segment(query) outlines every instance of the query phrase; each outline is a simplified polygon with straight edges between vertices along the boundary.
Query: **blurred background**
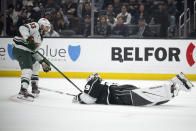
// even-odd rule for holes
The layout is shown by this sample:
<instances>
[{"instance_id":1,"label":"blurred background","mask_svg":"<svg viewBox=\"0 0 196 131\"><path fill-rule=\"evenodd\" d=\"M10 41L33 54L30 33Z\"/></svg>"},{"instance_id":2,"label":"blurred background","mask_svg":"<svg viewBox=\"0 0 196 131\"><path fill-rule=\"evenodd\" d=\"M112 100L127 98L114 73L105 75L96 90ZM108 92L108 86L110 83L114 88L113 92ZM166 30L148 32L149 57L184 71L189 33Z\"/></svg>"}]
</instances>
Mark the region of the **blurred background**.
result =
<instances>
[{"instance_id":1,"label":"blurred background","mask_svg":"<svg viewBox=\"0 0 196 131\"><path fill-rule=\"evenodd\" d=\"M196 0L8 0L1 0L0 4L0 37L13 37L18 33L18 29L20 25L31 22L37 22L40 18L45 17L51 22L52 28L50 32L43 37L87 38L85 37L100 38L162 38L166 39L191 38L196 38L196 20L195 16L196 12L195 5L196 7Z\"/></svg>"}]
</instances>

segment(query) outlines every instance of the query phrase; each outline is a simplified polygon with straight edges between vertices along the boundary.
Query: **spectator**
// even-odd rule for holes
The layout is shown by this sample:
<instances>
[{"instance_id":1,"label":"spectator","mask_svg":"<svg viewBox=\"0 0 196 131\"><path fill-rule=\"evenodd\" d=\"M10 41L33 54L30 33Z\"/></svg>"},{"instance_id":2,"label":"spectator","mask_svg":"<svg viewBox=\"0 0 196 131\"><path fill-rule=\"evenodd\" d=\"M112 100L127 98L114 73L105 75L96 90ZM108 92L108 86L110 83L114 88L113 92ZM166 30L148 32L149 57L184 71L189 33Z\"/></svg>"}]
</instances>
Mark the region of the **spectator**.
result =
<instances>
[{"instance_id":1,"label":"spectator","mask_svg":"<svg viewBox=\"0 0 196 131\"><path fill-rule=\"evenodd\" d=\"M95 0L95 9L96 7L98 11L102 10L104 6L104 1L106 0Z\"/></svg>"},{"instance_id":2,"label":"spectator","mask_svg":"<svg viewBox=\"0 0 196 131\"><path fill-rule=\"evenodd\" d=\"M23 7L26 8L29 1L32 1L30 0L22 0Z\"/></svg>"},{"instance_id":3,"label":"spectator","mask_svg":"<svg viewBox=\"0 0 196 131\"><path fill-rule=\"evenodd\" d=\"M60 10L60 6L57 4L55 0L47 0L47 3L45 7L45 12L51 15L53 20L53 16L55 16L56 12L58 12Z\"/></svg>"},{"instance_id":4,"label":"spectator","mask_svg":"<svg viewBox=\"0 0 196 131\"><path fill-rule=\"evenodd\" d=\"M123 24L130 24L131 20L131 14L127 12L127 8L126 5L122 5L121 10L121 14L120 12L117 16L117 18L120 16L122 16L123 20Z\"/></svg>"},{"instance_id":5,"label":"spectator","mask_svg":"<svg viewBox=\"0 0 196 131\"><path fill-rule=\"evenodd\" d=\"M11 14L13 10L13 6L11 4L8 8L8 10L6 10L6 34L9 36L14 36L13 33L15 32L14 29L13 20L10 15Z\"/></svg>"},{"instance_id":6,"label":"spectator","mask_svg":"<svg viewBox=\"0 0 196 131\"><path fill-rule=\"evenodd\" d=\"M82 16L83 18L88 15L91 16L91 7L89 2L85 2L84 4L84 8L82 8Z\"/></svg>"},{"instance_id":7,"label":"spectator","mask_svg":"<svg viewBox=\"0 0 196 131\"><path fill-rule=\"evenodd\" d=\"M120 0L114 0L114 5L113 3L114 11L114 12L116 16L114 17L118 16L116 15L119 14L121 11L121 5Z\"/></svg>"},{"instance_id":8,"label":"spectator","mask_svg":"<svg viewBox=\"0 0 196 131\"><path fill-rule=\"evenodd\" d=\"M167 0L167 9L169 16L169 24L168 33L168 37L172 38L173 37L175 36L176 26L176 22L177 10L176 6L174 2L174 0Z\"/></svg>"},{"instance_id":9,"label":"spectator","mask_svg":"<svg viewBox=\"0 0 196 131\"><path fill-rule=\"evenodd\" d=\"M15 25L18 19L18 15L14 10L14 6L12 4L8 6L8 10L7 11L9 12L7 12L9 16L12 20L13 23L11 24Z\"/></svg>"},{"instance_id":10,"label":"spectator","mask_svg":"<svg viewBox=\"0 0 196 131\"><path fill-rule=\"evenodd\" d=\"M108 17L107 20L108 18L107 22L108 24L111 28L112 30L115 25L115 19L114 15L110 14L106 17Z\"/></svg>"},{"instance_id":11,"label":"spectator","mask_svg":"<svg viewBox=\"0 0 196 131\"><path fill-rule=\"evenodd\" d=\"M115 12L114 14L114 9L112 4L108 4L106 12L106 15L110 15L111 17L111 15L116 16Z\"/></svg>"},{"instance_id":12,"label":"spectator","mask_svg":"<svg viewBox=\"0 0 196 131\"><path fill-rule=\"evenodd\" d=\"M69 14L75 16L73 17L77 17L77 4L73 2L71 1L73 0L66 0L64 4L62 5L66 7L65 8L67 9L67 11Z\"/></svg>"},{"instance_id":13,"label":"spectator","mask_svg":"<svg viewBox=\"0 0 196 131\"><path fill-rule=\"evenodd\" d=\"M15 6L14 13L16 16L17 17L13 18L14 22L13 20L15 26L16 22L17 24L18 19L21 15L22 11L22 3L18 2L17 2Z\"/></svg>"},{"instance_id":14,"label":"spectator","mask_svg":"<svg viewBox=\"0 0 196 131\"><path fill-rule=\"evenodd\" d=\"M98 35L109 36L107 35L111 34L111 27L107 24L106 17L107 16L101 16L98 25L97 23L95 30L96 28L95 33Z\"/></svg>"},{"instance_id":15,"label":"spectator","mask_svg":"<svg viewBox=\"0 0 196 131\"><path fill-rule=\"evenodd\" d=\"M67 27L67 22L66 24L63 18L61 13L59 12L57 12L54 19L55 19L54 22L54 29L59 33L61 33L61 31L66 29Z\"/></svg>"},{"instance_id":16,"label":"spectator","mask_svg":"<svg viewBox=\"0 0 196 131\"><path fill-rule=\"evenodd\" d=\"M104 4L102 9L106 9L107 8L109 4L113 4L114 2L114 0L104 0Z\"/></svg>"},{"instance_id":17,"label":"spectator","mask_svg":"<svg viewBox=\"0 0 196 131\"><path fill-rule=\"evenodd\" d=\"M137 13L139 8L139 4L137 0L129 0L128 12L132 15L133 19L135 19Z\"/></svg>"},{"instance_id":18,"label":"spectator","mask_svg":"<svg viewBox=\"0 0 196 131\"><path fill-rule=\"evenodd\" d=\"M117 17L117 22L115 26L113 27L112 31L112 35L121 35L125 37L128 36L128 29L126 25L124 24L123 23L123 18L124 17L121 16Z\"/></svg>"},{"instance_id":19,"label":"spectator","mask_svg":"<svg viewBox=\"0 0 196 131\"><path fill-rule=\"evenodd\" d=\"M31 0L33 4L33 10L37 12L41 9L39 8L40 6L40 4L38 0Z\"/></svg>"},{"instance_id":20,"label":"spectator","mask_svg":"<svg viewBox=\"0 0 196 131\"><path fill-rule=\"evenodd\" d=\"M45 17L45 8L43 4L41 2L39 5L39 11L37 12L40 19L41 18Z\"/></svg>"},{"instance_id":21,"label":"spectator","mask_svg":"<svg viewBox=\"0 0 196 131\"><path fill-rule=\"evenodd\" d=\"M81 25L79 23L79 18L77 16L77 4L73 2L75 1L70 0L66 0L64 4L63 5L63 9L61 10L65 10L64 11L63 15L64 14L63 18L65 19L63 20L69 22L66 24L70 24L68 26L68 29L70 29L78 33L79 31L79 27L77 26Z\"/></svg>"},{"instance_id":22,"label":"spectator","mask_svg":"<svg viewBox=\"0 0 196 131\"><path fill-rule=\"evenodd\" d=\"M138 20L141 18L144 18L148 24L150 21L150 14L149 14L146 12L144 4L140 4L138 13L137 13L136 17L136 21L134 21L134 24L138 24Z\"/></svg>"},{"instance_id":23,"label":"spectator","mask_svg":"<svg viewBox=\"0 0 196 131\"><path fill-rule=\"evenodd\" d=\"M90 3L90 0L79 0L77 8L77 16L80 18L82 18L82 10L85 10L83 8L85 7L85 3Z\"/></svg>"},{"instance_id":24,"label":"spectator","mask_svg":"<svg viewBox=\"0 0 196 131\"><path fill-rule=\"evenodd\" d=\"M60 9L60 12L65 22L65 24L66 22L68 26L70 23L69 19L68 21L67 13L68 15L67 10L65 6L61 6L63 7Z\"/></svg>"},{"instance_id":25,"label":"spectator","mask_svg":"<svg viewBox=\"0 0 196 131\"><path fill-rule=\"evenodd\" d=\"M49 20L51 22L49 23L54 23L56 21L55 18L56 14L53 16L51 16L53 15L48 12L45 13L45 18Z\"/></svg>"},{"instance_id":26,"label":"spectator","mask_svg":"<svg viewBox=\"0 0 196 131\"><path fill-rule=\"evenodd\" d=\"M91 20L90 16L86 15L88 16L85 16L84 20L80 27L80 34L84 36L85 37L86 37L90 36L91 30Z\"/></svg>"},{"instance_id":27,"label":"spectator","mask_svg":"<svg viewBox=\"0 0 196 131\"><path fill-rule=\"evenodd\" d=\"M31 22L36 21L40 20L39 19L39 15L33 10L33 5L32 1L29 1L27 4L27 18L30 19Z\"/></svg>"},{"instance_id":28,"label":"spectator","mask_svg":"<svg viewBox=\"0 0 196 131\"><path fill-rule=\"evenodd\" d=\"M149 23L149 25L155 25L156 24L155 21L154 17L152 17Z\"/></svg>"},{"instance_id":29,"label":"spectator","mask_svg":"<svg viewBox=\"0 0 196 131\"><path fill-rule=\"evenodd\" d=\"M158 8L159 8L155 16L155 22L156 24L160 24L160 32L159 36L162 37L167 37L167 33L169 25L168 14L165 8L165 3L161 2L160 4L159 2Z\"/></svg>"},{"instance_id":30,"label":"spectator","mask_svg":"<svg viewBox=\"0 0 196 131\"><path fill-rule=\"evenodd\" d=\"M49 32L44 36L47 37L60 37L59 33L54 30L54 27L52 23L51 26L50 32Z\"/></svg>"},{"instance_id":31,"label":"spectator","mask_svg":"<svg viewBox=\"0 0 196 131\"><path fill-rule=\"evenodd\" d=\"M169 16L169 20L170 26L175 26L175 18L177 11L174 1L175 0L167 0L167 9Z\"/></svg>"},{"instance_id":32,"label":"spectator","mask_svg":"<svg viewBox=\"0 0 196 131\"><path fill-rule=\"evenodd\" d=\"M176 0L177 4L176 2L176 6L178 11L178 15L180 15L183 11L184 13L184 0ZM188 2L188 1L187 0L187 2Z\"/></svg>"},{"instance_id":33,"label":"spectator","mask_svg":"<svg viewBox=\"0 0 196 131\"><path fill-rule=\"evenodd\" d=\"M18 30L19 26L20 26L24 24L29 23L29 22L27 18L27 12L25 11L23 11L17 22L16 26Z\"/></svg>"},{"instance_id":34,"label":"spectator","mask_svg":"<svg viewBox=\"0 0 196 131\"><path fill-rule=\"evenodd\" d=\"M166 37L171 38L175 38L176 34L176 32L175 27L174 29L171 25L168 29L168 35L167 33L168 36Z\"/></svg>"},{"instance_id":35,"label":"spectator","mask_svg":"<svg viewBox=\"0 0 196 131\"><path fill-rule=\"evenodd\" d=\"M151 31L144 18L140 18L138 21L138 27L134 30L133 31L131 35L134 36L136 36L136 38L150 37L154 36L154 35Z\"/></svg>"},{"instance_id":36,"label":"spectator","mask_svg":"<svg viewBox=\"0 0 196 131\"><path fill-rule=\"evenodd\" d=\"M154 8L153 0L144 0L142 3L144 4L145 11L150 17L152 15Z\"/></svg>"},{"instance_id":37,"label":"spectator","mask_svg":"<svg viewBox=\"0 0 196 131\"><path fill-rule=\"evenodd\" d=\"M69 23L68 29L70 29L76 32L77 33L81 31L79 31L80 29L79 30L80 21L78 17L74 17L74 16L68 13L67 16Z\"/></svg>"},{"instance_id":38,"label":"spectator","mask_svg":"<svg viewBox=\"0 0 196 131\"><path fill-rule=\"evenodd\" d=\"M129 3L129 0L121 0L121 3Z\"/></svg>"},{"instance_id":39,"label":"spectator","mask_svg":"<svg viewBox=\"0 0 196 131\"><path fill-rule=\"evenodd\" d=\"M83 0L79 0L79 2L77 8L77 17L82 18L82 11L84 7L84 5Z\"/></svg>"},{"instance_id":40,"label":"spectator","mask_svg":"<svg viewBox=\"0 0 196 131\"><path fill-rule=\"evenodd\" d=\"M7 35L9 36L13 36L12 37L16 35L17 33L15 26L12 24L10 24L9 27L9 31L7 31Z\"/></svg>"},{"instance_id":41,"label":"spectator","mask_svg":"<svg viewBox=\"0 0 196 131\"><path fill-rule=\"evenodd\" d=\"M67 28L76 32L77 33L81 32L79 31L80 29L79 30L80 23L80 19L82 18L77 17L70 12L67 12L67 9L65 5L63 5L61 13L66 24L67 24Z\"/></svg>"},{"instance_id":42,"label":"spectator","mask_svg":"<svg viewBox=\"0 0 196 131\"><path fill-rule=\"evenodd\" d=\"M1 11L0 13L0 36L3 36L3 16L1 15Z\"/></svg>"}]
</instances>

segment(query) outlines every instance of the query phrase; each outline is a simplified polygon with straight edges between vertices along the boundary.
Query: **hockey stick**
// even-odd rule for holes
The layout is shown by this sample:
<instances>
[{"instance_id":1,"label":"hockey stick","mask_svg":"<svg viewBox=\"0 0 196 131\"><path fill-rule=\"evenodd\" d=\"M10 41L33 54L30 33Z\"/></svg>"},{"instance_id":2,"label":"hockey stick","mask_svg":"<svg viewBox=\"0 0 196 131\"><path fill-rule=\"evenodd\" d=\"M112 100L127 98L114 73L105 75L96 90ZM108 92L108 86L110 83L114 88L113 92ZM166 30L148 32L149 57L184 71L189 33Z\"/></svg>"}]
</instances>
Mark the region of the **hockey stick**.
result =
<instances>
[{"instance_id":1,"label":"hockey stick","mask_svg":"<svg viewBox=\"0 0 196 131\"><path fill-rule=\"evenodd\" d=\"M39 87L39 89L51 92L61 94L63 95L64 94L71 96L76 96L76 95L68 93L64 93L64 92L50 89L41 87Z\"/></svg>"},{"instance_id":2,"label":"hockey stick","mask_svg":"<svg viewBox=\"0 0 196 131\"><path fill-rule=\"evenodd\" d=\"M47 59L39 52L37 51L33 53L37 53L43 58L54 68L66 79L77 89L81 92L83 91L77 86L66 76L55 66Z\"/></svg>"}]
</instances>

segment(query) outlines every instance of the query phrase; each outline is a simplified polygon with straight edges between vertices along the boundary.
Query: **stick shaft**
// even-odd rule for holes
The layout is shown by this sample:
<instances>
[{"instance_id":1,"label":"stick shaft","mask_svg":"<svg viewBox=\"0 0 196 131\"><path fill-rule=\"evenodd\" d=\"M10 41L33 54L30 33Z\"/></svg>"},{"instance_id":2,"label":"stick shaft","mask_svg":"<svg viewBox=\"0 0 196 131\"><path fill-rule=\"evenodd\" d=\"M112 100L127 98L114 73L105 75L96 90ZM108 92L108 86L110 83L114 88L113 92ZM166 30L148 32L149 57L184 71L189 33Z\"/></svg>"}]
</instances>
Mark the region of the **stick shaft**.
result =
<instances>
[{"instance_id":1,"label":"stick shaft","mask_svg":"<svg viewBox=\"0 0 196 131\"><path fill-rule=\"evenodd\" d=\"M42 87L39 87L39 89L44 90L50 92L61 94L65 94L71 96L76 96L76 95L68 93L64 93L64 92L50 89Z\"/></svg>"},{"instance_id":2,"label":"stick shaft","mask_svg":"<svg viewBox=\"0 0 196 131\"><path fill-rule=\"evenodd\" d=\"M36 53L37 53L49 63L53 68L57 71L66 79L77 89L81 92L83 91L77 86L66 76L53 64L40 53L41 52L36 51Z\"/></svg>"}]
</instances>

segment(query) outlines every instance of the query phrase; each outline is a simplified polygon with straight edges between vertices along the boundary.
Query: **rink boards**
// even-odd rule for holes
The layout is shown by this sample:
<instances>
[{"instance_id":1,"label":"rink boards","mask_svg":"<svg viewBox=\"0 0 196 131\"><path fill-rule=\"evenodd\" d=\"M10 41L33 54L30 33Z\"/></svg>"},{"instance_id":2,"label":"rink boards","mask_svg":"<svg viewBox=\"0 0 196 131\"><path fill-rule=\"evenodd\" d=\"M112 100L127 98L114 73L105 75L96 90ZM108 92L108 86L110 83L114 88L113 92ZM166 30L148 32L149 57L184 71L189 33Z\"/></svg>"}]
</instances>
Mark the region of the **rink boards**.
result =
<instances>
[{"instance_id":1,"label":"rink boards","mask_svg":"<svg viewBox=\"0 0 196 131\"><path fill-rule=\"evenodd\" d=\"M93 72L99 72L103 79L134 79L157 80L166 80L172 78L176 74L180 72L184 72L192 80L196 80L196 50L195 48L196 44L196 40L183 40L143 39L84 39L80 39L76 38L72 39L58 38L45 38L39 50L40 54L41 53L47 58L60 70L65 73L65 75L71 78L85 78ZM17 62L12 55L12 44L13 42L11 38L1 38L0 43L0 76L20 76L20 69ZM62 76L52 68L52 72L44 73L40 68L40 77L54 77L61 78Z\"/></svg>"}]
</instances>

